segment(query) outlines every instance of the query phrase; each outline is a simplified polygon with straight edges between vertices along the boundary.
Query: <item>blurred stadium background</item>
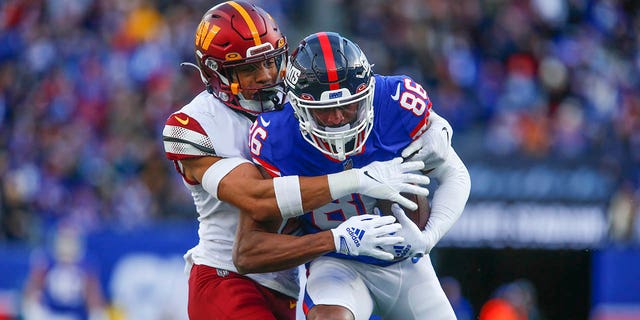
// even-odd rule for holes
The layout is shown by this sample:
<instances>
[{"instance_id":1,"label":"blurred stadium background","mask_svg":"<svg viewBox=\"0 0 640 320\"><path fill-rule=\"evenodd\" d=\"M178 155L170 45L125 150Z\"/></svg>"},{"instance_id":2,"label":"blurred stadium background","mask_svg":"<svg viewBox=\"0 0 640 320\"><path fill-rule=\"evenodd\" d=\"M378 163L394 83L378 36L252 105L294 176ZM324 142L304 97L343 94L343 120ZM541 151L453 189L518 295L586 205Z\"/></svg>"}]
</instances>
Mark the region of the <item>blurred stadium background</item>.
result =
<instances>
[{"instance_id":1,"label":"blurred stadium background","mask_svg":"<svg viewBox=\"0 0 640 320\"><path fill-rule=\"evenodd\" d=\"M379 0L267 0L255 1L273 15L287 34L292 49L310 31L337 31L357 41L380 74L408 74L426 86L435 110L450 121L455 131L453 143L470 170L472 181L471 198L461 219L432 254L438 275L459 281L461 294L469 300L475 318L487 301L522 282L533 297L529 319L640 319L640 2L628 0L519 0L515 1ZM194 70L178 67L181 61L193 61L193 32L202 14L218 1L74 0L2 0L0 10L0 319L20 319L25 281L37 252L50 249L54 232L61 226L80 229L87 255L98 269L103 292L111 306L113 319L184 319L186 281L182 272L181 254L197 242L195 214L191 199L163 154L161 130L167 116L203 88Z\"/></svg>"}]
</instances>

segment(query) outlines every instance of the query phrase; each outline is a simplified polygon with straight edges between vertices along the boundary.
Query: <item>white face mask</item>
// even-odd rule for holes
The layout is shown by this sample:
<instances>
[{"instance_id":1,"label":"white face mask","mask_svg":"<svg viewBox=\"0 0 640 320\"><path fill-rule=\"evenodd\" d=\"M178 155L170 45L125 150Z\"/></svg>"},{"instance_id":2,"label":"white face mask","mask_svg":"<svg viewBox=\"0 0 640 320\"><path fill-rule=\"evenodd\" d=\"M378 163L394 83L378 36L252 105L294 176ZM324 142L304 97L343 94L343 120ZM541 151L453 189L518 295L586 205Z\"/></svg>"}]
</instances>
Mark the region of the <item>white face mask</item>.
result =
<instances>
[{"instance_id":1,"label":"white face mask","mask_svg":"<svg viewBox=\"0 0 640 320\"><path fill-rule=\"evenodd\" d=\"M357 102L359 103L357 119L353 122L339 127L325 127L318 124L312 115L311 110L319 108L326 108L328 104L332 104L333 100L329 99L319 102L303 100L297 97L291 92L289 92L289 97L296 112L304 139L324 154L341 161L347 158L346 156L357 154L361 152L373 126L373 95L375 84L373 77L371 82L366 90L360 96L350 100L345 98L335 99L333 106L337 107Z\"/></svg>"}]
</instances>

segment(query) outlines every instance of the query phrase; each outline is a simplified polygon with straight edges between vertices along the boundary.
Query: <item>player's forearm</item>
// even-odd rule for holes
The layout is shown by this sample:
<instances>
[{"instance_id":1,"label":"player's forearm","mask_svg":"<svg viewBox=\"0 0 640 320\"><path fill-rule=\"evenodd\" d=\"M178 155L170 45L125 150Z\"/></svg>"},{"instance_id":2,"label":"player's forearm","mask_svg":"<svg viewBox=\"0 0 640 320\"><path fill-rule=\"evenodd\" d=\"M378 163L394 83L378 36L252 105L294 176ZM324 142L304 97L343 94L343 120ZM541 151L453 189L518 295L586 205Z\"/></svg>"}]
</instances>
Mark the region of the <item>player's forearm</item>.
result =
<instances>
[{"instance_id":1,"label":"player's forearm","mask_svg":"<svg viewBox=\"0 0 640 320\"><path fill-rule=\"evenodd\" d=\"M430 246L429 250L446 234L461 215L468 199L470 191L470 177L468 171L462 161L453 149L448 152L448 157L444 164L428 175L438 180L439 186L433 194L431 213L426 227L423 232L427 237Z\"/></svg>"},{"instance_id":2,"label":"player's forearm","mask_svg":"<svg viewBox=\"0 0 640 320\"><path fill-rule=\"evenodd\" d=\"M364 178L368 183L361 184L362 171L348 170L326 176L307 177L287 176L268 179L253 165L240 158L218 159L215 164L211 165L205 170L200 168L201 176L196 175L194 179L202 184L203 188L218 199L230 203L248 214L256 221L265 222L281 218L286 219L298 216L344 196L364 190L370 196L392 199L400 197L397 192L385 192L388 188L375 188L379 185L386 186L376 179ZM410 166L398 168L399 173L410 170ZM371 168L379 174L390 174L379 169ZM398 161L395 166L401 166Z\"/></svg>"},{"instance_id":3,"label":"player's forearm","mask_svg":"<svg viewBox=\"0 0 640 320\"><path fill-rule=\"evenodd\" d=\"M224 158L213 156L205 156L195 158L180 160L179 169L187 181L194 181L200 184L212 196L222 201L229 203L251 215L256 221L269 221L280 218L279 212L274 193L272 180L265 178L255 165L242 158Z\"/></svg>"},{"instance_id":4,"label":"player's forearm","mask_svg":"<svg viewBox=\"0 0 640 320\"><path fill-rule=\"evenodd\" d=\"M317 177L300 177L300 186L302 198L303 211L306 212L316 209L334 200L332 197L329 186L327 176L319 176Z\"/></svg>"},{"instance_id":5,"label":"player's forearm","mask_svg":"<svg viewBox=\"0 0 640 320\"><path fill-rule=\"evenodd\" d=\"M239 177L240 167L223 179L218 192L221 200L226 201L235 205L250 215L255 221L271 221L275 218L287 219L301 215L351 193L356 193L359 189L359 179L357 171L349 170L325 176L306 177L292 176L277 177L272 179L262 179L248 170L243 175Z\"/></svg>"},{"instance_id":6,"label":"player's forearm","mask_svg":"<svg viewBox=\"0 0 640 320\"><path fill-rule=\"evenodd\" d=\"M290 180L285 184L281 184L283 178L266 179L247 168L244 172L233 172L223 179L218 191L219 199L232 204L251 216L255 220L261 222L272 221L276 219L286 218L301 215L305 212L312 210L332 201L326 176L312 177L299 177L298 181ZM286 189L295 183L293 190ZM278 186L279 194L275 194Z\"/></svg>"},{"instance_id":7,"label":"player's forearm","mask_svg":"<svg viewBox=\"0 0 640 320\"><path fill-rule=\"evenodd\" d=\"M233 257L234 263L239 273L243 274L250 273L258 273L271 272L289 269L300 265L329 252L335 251L333 237L330 231L324 231L319 233L306 235L302 237L270 233L262 231L255 231L246 233L241 237L236 238L236 243L234 248Z\"/></svg>"}]
</instances>

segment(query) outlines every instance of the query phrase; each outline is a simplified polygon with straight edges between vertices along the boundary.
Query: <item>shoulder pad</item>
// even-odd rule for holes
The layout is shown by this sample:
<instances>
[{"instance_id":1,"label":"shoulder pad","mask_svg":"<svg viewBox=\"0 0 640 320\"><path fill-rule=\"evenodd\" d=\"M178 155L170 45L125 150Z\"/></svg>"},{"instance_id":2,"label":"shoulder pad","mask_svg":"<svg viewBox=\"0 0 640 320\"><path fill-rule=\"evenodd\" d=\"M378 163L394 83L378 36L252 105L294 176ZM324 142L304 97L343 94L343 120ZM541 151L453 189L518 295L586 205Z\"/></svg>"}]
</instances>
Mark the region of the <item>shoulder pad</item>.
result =
<instances>
[{"instance_id":1,"label":"shoulder pad","mask_svg":"<svg viewBox=\"0 0 640 320\"><path fill-rule=\"evenodd\" d=\"M178 112L171 115L166 122L163 131L163 141L166 155L169 160L179 160L204 156L211 156L216 155L213 145L210 138L196 119L182 112Z\"/></svg>"}]
</instances>

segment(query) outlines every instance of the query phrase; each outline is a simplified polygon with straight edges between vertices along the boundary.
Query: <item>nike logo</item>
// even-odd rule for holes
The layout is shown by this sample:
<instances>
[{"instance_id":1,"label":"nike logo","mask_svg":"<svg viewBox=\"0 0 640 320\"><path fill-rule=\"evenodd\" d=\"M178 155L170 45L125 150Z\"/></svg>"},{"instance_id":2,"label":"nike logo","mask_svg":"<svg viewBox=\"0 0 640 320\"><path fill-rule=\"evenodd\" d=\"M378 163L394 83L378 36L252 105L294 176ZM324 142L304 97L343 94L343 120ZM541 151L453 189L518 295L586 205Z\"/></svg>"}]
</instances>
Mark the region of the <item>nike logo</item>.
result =
<instances>
[{"instance_id":1,"label":"nike logo","mask_svg":"<svg viewBox=\"0 0 640 320\"><path fill-rule=\"evenodd\" d=\"M397 101L399 99L400 93L400 85L402 84L398 83L395 94L390 96L392 99Z\"/></svg>"},{"instance_id":2,"label":"nike logo","mask_svg":"<svg viewBox=\"0 0 640 320\"><path fill-rule=\"evenodd\" d=\"M265 121L264 118L261 117L259 118L261 123L263 127L268 127L270 125L270 121Z\"/></svg>"},{"instance_id":3,"label":"nike logo","mask_svg":"<svg viewBox=\"0 0 640 320\"><path fill-rule=\"evenodd\" d=\"M443 126L442 131L445 131L447 136L447 142L451 143L450 142L450 140L449 133L446 127L444 127Z\"/></svg>"},{"instance_id":4,"label":"nike logo","mask_svg":"<svg viewBox=\"0 0 640 320\"><path fill-rule=\"evenodd\" d=\"M182 119L177 116L174 116L174 117L177 121L183 125L185 125L186 126L189 122L189 117L185 118L187 119Z\"/></svg>"},{"instance_id":5,"label":"nike logo","mask_svg":"<svg viewBox=\"0 0 640 320\"><path fill-rule=\"evenodd\" d=\"M370 178L379 183L381 182L377 179L371 176L368 172L369 171L365 171L364 174L365 175Z\"/></svg>"}]
</instances>

